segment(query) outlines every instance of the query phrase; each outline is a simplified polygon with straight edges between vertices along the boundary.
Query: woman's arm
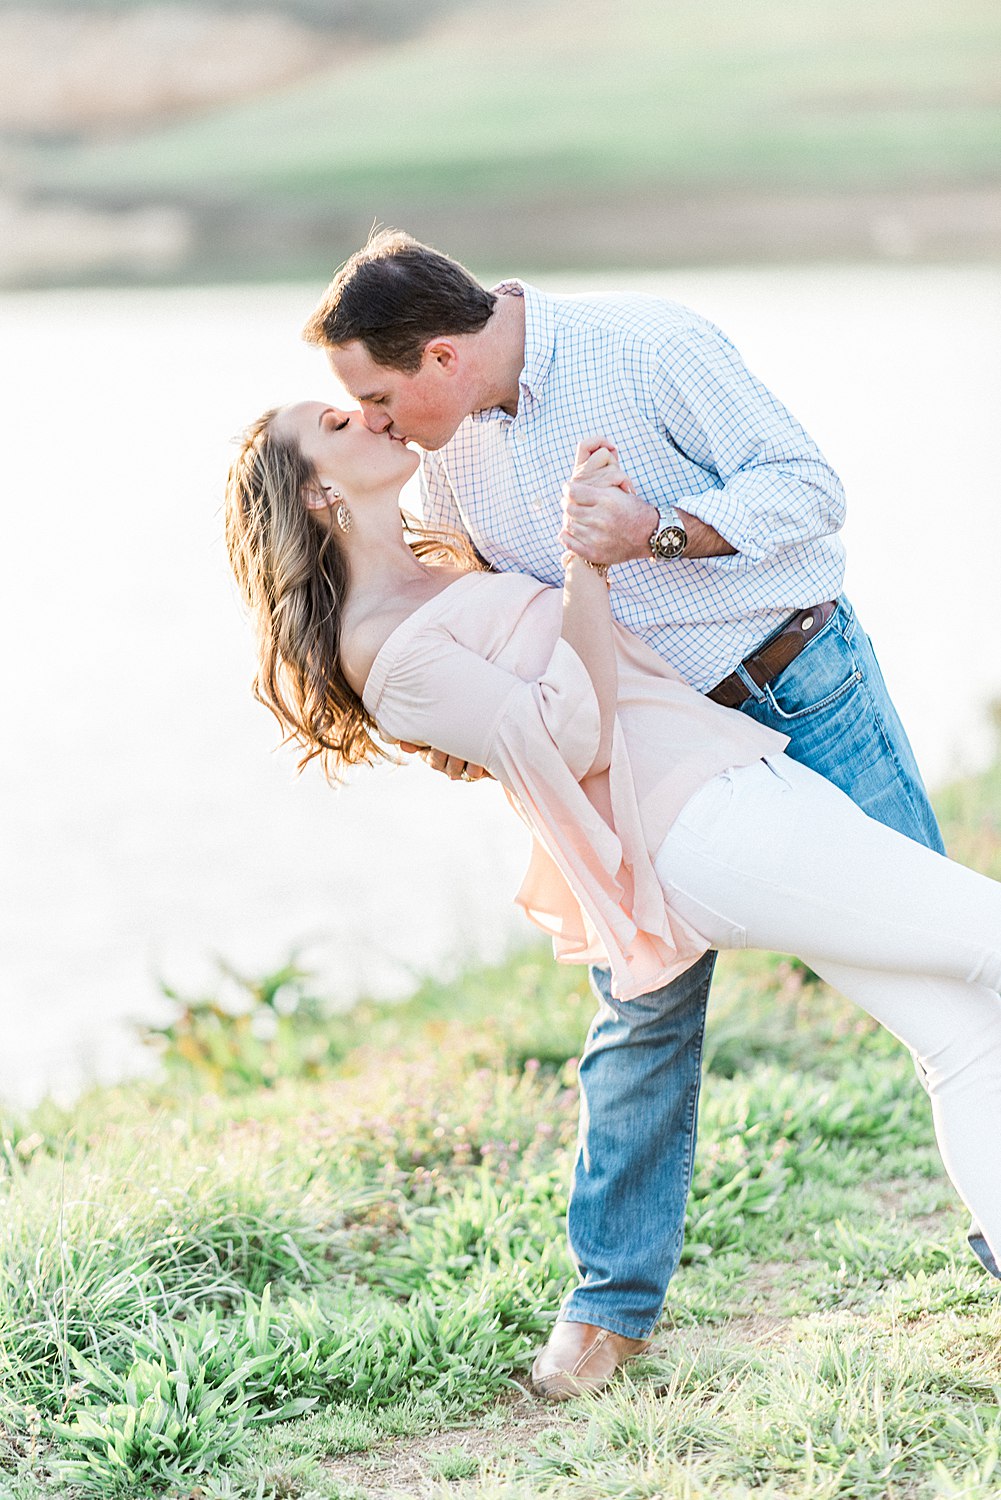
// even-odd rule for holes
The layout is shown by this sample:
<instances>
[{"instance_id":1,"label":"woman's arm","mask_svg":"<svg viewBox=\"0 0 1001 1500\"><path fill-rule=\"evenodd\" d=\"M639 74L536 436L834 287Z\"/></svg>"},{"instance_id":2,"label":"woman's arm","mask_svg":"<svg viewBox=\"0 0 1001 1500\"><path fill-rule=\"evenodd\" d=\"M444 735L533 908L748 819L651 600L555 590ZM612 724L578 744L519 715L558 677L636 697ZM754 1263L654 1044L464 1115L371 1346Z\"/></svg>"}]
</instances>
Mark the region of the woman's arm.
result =
<instances>
[{"instance_id":1,"label":"woman's arm","mask_svg":"<svg viewBox=\"0 0 1001 1500\"><path fill-rule=\"evenodd\" d=\"M590 678L601 713L601 735L597 753L587 775L606 770L610 762L617 689L617 672L605 570L597 570L568 550L564 585L562 637L580 658ZM633 486L619 467L615 447L608 439L597 437L578 444L574 470L564 492L564 529L560 536L565 545L569 542L566 509L572 494L575 501L605 498L610 489L620 488L633 495ZM476 780L491 775L485 768L436 748L428 748L404 739L399 745L405 751L419 753L433 769L444 772L452 779Z\"/></svg>"},{"instance_id":2,"label":"woman's arm","mask_svg":"<svg viewBox=\"0 0 1001 1500\"><path fill-rule=\"evenodd\" d=\"M571 551L567 553L563 601L562 636L580 658L591 680L600 710L601 728L598 750L588 775L606 770L610 762L618 683L612 620L605 569L592 566ZM614 451L605 439L593 439L578 445L575 468L563 494L566 507L572 494L578 500L598 491L631 486L619 467ZM566 546L573 540L565 510L561 540Z\"/></svg>"},{"instance_id":3,"label":"woman's arm","mask_svg":"<svg viewBox=\"0 0 1001 1500\"><path fill-rule=\"evenodd\" d=\"M617 675L607 583L602 573L571 553L566 568L563 595L563 618L561 635L581 660L591 680L600 711L600 738L594 761L587 774L591 775L606 770L610 764L617 692Z\"/></svg>"}]
</instances>

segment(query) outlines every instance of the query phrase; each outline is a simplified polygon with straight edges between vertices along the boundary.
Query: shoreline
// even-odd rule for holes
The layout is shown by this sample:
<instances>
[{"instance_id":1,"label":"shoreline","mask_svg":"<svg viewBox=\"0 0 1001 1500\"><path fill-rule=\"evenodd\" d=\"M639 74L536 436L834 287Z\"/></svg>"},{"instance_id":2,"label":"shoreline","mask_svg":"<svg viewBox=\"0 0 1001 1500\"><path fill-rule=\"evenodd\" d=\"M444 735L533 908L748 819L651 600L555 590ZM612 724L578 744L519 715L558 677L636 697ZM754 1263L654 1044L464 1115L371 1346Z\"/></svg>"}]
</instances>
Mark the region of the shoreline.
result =
<instances>
[{"instance_id":1,"label":"shoreline","mask_svg":"<svg viewBox=\"0 0 1001 1500\"><path fill-rule=\"evenodd\" d=\"M661 272L696 267L710 269L839 266L909 266L1001 262L1001 185L991 183L921 188L781 191L713 188L702 191L654 181L617 192L599 189L583 204L578 194L498 195L477 204L405 202L384 205L379 216L432 243L447 243L460 260L479 265L517 264L528 275L554 272ZM221 202L195 194L166 196L125 204L93 194L18 196L10 190L0 197L3 246L0 250L0 291L183 286L310 280L322 283L368 234L372 215L282 199Z\"/></svg>"}]
</instances>

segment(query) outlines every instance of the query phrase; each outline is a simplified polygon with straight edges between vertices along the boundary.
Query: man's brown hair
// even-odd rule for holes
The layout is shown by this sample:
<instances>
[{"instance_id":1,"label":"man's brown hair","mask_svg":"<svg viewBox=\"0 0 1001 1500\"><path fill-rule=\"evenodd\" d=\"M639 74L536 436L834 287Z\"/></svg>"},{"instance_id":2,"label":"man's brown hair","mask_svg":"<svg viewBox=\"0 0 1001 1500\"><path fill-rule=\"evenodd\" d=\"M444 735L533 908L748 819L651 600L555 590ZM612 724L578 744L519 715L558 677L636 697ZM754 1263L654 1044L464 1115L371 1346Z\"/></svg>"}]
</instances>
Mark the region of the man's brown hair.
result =
<instances>
[{"instance_id":1,"label":"man's brown hair","mask_svg":"<svg viewBox=\"0 0 1001 1500\"><path fill-rule=\"evenodd\" d=\"M329 348L359 340L376 363L413 375L420 367L425 345L434 338L476 332L486 324L498 299L483 287L459 263L397 230L383 230L373 235L337 272L302 332L307 343Z\"/></svg>"}]
</instances>

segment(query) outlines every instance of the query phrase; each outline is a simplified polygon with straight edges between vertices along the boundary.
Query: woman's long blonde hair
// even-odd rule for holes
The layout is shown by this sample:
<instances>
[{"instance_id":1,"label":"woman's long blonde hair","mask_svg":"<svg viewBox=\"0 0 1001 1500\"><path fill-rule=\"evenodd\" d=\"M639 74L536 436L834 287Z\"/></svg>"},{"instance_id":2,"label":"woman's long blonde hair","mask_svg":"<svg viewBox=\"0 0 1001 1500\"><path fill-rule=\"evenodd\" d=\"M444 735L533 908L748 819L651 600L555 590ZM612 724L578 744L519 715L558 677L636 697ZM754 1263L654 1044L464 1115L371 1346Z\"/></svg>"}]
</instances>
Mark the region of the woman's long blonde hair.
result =
<instances>
[{"instance_id":1,"label":"woman's long blonde hair","mask_svg":"<svg viewBox=\"0 0 1001 1500\"><path fill-rule=\"evenodd\" d=\"M341 616L350 584L347 562L327 513L307 510L306 495L323 490L315 468L293 440L274 433L275 408L266 412L246 430L228 476L225 506L225 539L232 568L257 632L258 667L252 683L255 696L276 716L284 732L284 742L296 742L303 750L299 769L318 756L328 779L337 780L347 766L389 755L373 734L375 724L340 669ZM465 539L428 532L404 517L412 549L420 558L474 568L482 565Z\"/></svg>"}]
</instances>

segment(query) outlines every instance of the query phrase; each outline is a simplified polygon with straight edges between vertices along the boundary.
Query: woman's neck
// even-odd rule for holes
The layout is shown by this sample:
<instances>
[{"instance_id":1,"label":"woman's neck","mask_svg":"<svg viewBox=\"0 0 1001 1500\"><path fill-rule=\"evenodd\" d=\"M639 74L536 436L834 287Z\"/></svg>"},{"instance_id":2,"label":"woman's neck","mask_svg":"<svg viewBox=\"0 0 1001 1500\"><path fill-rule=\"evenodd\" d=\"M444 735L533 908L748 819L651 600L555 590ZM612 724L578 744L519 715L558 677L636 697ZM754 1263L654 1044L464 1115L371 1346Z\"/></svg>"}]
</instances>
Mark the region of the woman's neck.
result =
<instances>
[{"instance_id":1,"label":"woman's neck","mask_svg":"<svg viewBox=\"0 0 1001 1500\"><path fill-rule=\"evenodd\" d=\"M450 583L464 569L424 563L407 545L401 527L396 538L357 537L348 551L349 587L343 610L340 649L341 670L354 691L361 696L374 659L390 634L407 617Z\"/></svg>"},{"instance_id":2,"label":"woman's neck","mask_svg":"<svg viewBox=\"0 0 1001 1500\"><path fill-rule=\"evenodd\" d=\"M394 536L358 536L349 552L349 565L355 587L360 590L386 592L398 588L419 588L431 571L414 553L406 541L400 527Z\"/></svg>"},{"instance_id":3,"label":"woman's neck","mask_svg":"<svg viewBox=\"0 0 1001 1500\"><path fill-rule=\"evenodd\" d=\"M444 577L462 569L426 563L408 545L397 510L395 523L391 526L371 516L353 529L346 548L351 582L348 601L348 612L355 617L384 612L406 614L443 587Z\"/></svg>"}]
</instances>

